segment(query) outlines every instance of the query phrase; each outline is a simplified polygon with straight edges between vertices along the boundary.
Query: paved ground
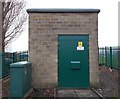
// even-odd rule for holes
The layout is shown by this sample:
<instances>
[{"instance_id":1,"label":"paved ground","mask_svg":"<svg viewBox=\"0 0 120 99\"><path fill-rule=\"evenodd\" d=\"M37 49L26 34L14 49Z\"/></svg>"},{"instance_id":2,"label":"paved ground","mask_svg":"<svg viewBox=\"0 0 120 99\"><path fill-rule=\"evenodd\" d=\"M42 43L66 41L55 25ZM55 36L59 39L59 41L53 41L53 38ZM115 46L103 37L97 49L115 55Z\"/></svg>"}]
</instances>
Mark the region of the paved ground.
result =
<instances>
[{"instance_id":1,"label":"paved ground","mask_svg":"<svg viewBox=\"0 0 120 99\"><path fill-rule=\"evenodd\" d=\"M100 97L91 90L89 89L58 89L60 90L52 89L41 89L37 90L39 89L34 89L34 93L31 94L31 96L29 96L29 99L37 97L41 98L42 97L53 98L57 99L58 98L88 98L89 99L91 96L91 98L100 99Z\"/></svg>"},{"instance_id":2,"label":"paved ground","mask_svg":"<svg viewBox=\"0 0 120 99\"><path fill-rule=\"evenodd\" d=\"M92 97L99 99L99 97L92 91L88 89L81 89L77 90L79 89L76 89L72 90L58 90L56 98L57 97L78 97L78 98L82 97L80 98L84 97L88 98L86 97L90 97L94 98Z\"/></svg>"},{"instance_id":3,"label":"paved ground","mask_svg":"<svg viewBox=\"0 0 120 99\"><path fill-rule=\"evenodd\" d=\"M1 99L2 95L2 79L0 79L0 99Z\"/></svg>"}]
</instances>

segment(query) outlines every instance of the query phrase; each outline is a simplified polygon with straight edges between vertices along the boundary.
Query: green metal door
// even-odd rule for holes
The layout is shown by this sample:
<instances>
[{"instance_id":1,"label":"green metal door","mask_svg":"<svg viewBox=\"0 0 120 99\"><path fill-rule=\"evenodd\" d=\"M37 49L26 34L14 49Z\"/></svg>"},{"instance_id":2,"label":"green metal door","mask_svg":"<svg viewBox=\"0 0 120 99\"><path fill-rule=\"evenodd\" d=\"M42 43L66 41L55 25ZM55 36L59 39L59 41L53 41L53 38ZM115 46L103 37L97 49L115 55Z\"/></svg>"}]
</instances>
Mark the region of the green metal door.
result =
<instances>
[{"instance_id":1,"label":"green metal door","mask_svg":"<svg viewBox=\"0 0 120 99\"><path fill-rule=\"evenodd\" d=\"M74 88L88 88L89 86L89 36L87 35L58 35L58 77L59 87Z\"/></svg>"}]
</instances>

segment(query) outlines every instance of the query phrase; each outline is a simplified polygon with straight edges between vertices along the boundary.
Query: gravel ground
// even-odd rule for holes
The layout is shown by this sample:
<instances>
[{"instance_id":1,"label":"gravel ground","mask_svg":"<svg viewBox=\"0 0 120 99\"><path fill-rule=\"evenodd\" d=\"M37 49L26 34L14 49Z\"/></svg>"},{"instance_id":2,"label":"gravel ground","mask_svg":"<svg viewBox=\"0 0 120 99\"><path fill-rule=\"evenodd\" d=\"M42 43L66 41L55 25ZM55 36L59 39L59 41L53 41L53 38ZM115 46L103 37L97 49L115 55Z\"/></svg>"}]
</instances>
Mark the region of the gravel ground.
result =
<instances>
[{"instance_id":1,"label":"gravel ground","mask_svg":"<svg viewBox=\"0 0 120 99\"><path fill-rule=\"evenodd\" d=\"M43 89L32 89L34 90L32 94L28 97L30 99L34 97L38 98L39 97L43 98L41 97L46 98L54 98L56 93L56 88L47 88Z\"/></svg>"},{"instance_id":2,"label":"gravel ground","mask_svg":"<svg viewBox=\"0 0 120 99\"><path fill-rule=\"evenodd\" d=\"M100 66L99 71L100 85L99 89L96 90L101 93L103 96L108 97L118 97L120 90L117 89L120 89L120 86L119 88L118 84L120 80L120 79L117 78L120 78L120 70L118 70L112 69L112 70L105 66ZM44 97L54 97L54 93L56 92L56 89L54 88L50 89L34 89L34 92L29 96L32 97L41 97L39 96ZM8 97L9 95L9 83L10 79L9 78L4 80L3 81L3 93L2 91L3 97Z\"/></svg>"},{"instance_id":3,"label":"gravel ground","mask_svg":"<svg viewBox=\"0 0 120 99\"><path fill-rule=\"evenodd\" d=\"M2 82L2 97L9 97L9 91L10 87L9 89L10 83L10 79L11 78L7 77L3 79Z\"/></svg>"},{"instance_id":4,"label":"gravel ground","mask_svg":"<svg viewBox=\"0 0 120 99\"><path fill-rule=\"evenodd\" d=\"M119 84L120 80L120 70L118 70L112 69L112 70L109 68L105 66L100 66L99 71L100 71L99 75L100 81L100 86L98 90L104 97L118 97L120 90L119 91L120 88L118 84Z\"/></svg>"}]
</instances>

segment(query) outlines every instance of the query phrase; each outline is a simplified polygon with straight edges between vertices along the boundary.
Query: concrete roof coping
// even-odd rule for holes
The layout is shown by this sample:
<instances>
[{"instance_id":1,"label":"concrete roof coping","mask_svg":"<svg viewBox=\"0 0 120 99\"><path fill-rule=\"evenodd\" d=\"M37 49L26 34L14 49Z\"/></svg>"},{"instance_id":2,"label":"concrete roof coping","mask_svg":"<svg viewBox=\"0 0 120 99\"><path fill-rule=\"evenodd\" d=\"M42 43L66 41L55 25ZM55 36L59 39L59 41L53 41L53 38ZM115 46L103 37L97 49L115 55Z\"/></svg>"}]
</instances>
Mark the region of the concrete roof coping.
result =
<instances>
[{"instance_id":1,"label":"concrete roof coping","mask_svg":"<svg viewBox=\"0 0 120 99\"><path fill-rule=\"evenodd\" d=\"M41 8L42 9L36 9L32 8L34 9L27 9L27 12L30 13L99 13L100 11L100 9L80 9L76 8L78 9L74 9L60 8L54 8L50 9L52 8L48 9L43 8L45 9Z\"/></svg>"}]
</instances>

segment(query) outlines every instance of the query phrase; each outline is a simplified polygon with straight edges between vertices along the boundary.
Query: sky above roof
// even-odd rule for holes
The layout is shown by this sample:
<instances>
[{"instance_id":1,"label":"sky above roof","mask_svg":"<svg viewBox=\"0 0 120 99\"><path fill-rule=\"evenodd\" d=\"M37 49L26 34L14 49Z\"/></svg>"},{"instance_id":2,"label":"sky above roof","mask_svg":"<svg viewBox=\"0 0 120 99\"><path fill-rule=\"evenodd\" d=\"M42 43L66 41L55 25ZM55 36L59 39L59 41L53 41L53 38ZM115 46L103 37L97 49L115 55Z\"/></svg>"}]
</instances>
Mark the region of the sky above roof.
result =
<instances>
[{"instance_id":1,"label":"sky above roof","mask_svg":"<svg viewBox=\"0 0 120 99\"><path fill-rule=\"evenodd\" d=\"M90 8L99 9L101 10L98 16L98 36L99 46L117 46L118 44L118 4L119 0L26 0L27 4L26 8L28 9L29 8L83 8L88 9ZM17 51L28 50L28 25L27 27L26 25L25 30L22 34L17 40L13 42L9 48L7 48L7 50L12 51Z\"/></svg>"}]
</instances>

